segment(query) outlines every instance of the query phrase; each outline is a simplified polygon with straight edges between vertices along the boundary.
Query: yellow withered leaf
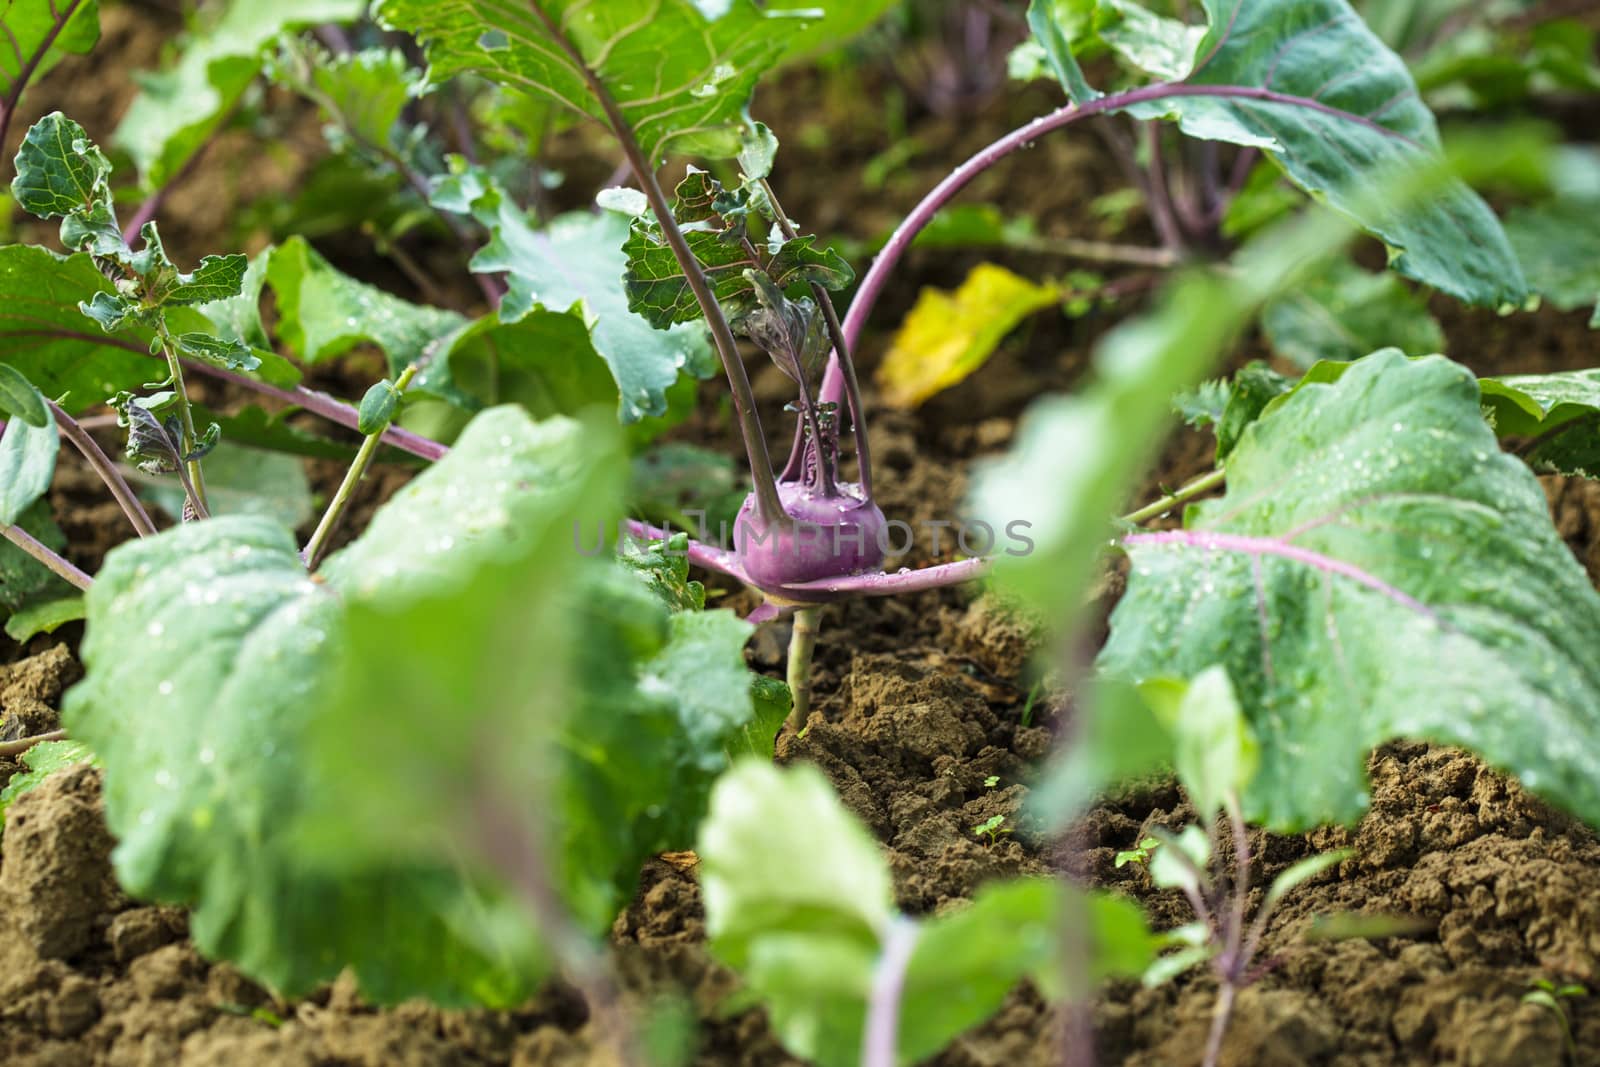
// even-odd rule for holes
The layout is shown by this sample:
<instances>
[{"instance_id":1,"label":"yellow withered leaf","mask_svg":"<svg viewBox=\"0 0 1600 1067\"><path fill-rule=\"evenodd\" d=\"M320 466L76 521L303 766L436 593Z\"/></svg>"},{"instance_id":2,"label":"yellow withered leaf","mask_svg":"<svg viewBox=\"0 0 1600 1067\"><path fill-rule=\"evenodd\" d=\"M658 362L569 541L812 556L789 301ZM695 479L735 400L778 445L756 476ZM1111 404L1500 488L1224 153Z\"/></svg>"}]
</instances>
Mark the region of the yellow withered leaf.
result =
<instances>
[{"instance_id":1,"label":"yellow withered leaf","mask_svg":"<svg viewBox=\"0 0 1600 1067\"><path fill-rule=\"evenodd\" d=\"M1057 285L1032 282L996 265L984 262L973 269L958 289L951 292L926 287L902 323L875 377L887 405L912 409L939 392L962 381L986 362L1001 340L1025 318L1062 300L1063 292Z\"/></svg>"}]
</instances>

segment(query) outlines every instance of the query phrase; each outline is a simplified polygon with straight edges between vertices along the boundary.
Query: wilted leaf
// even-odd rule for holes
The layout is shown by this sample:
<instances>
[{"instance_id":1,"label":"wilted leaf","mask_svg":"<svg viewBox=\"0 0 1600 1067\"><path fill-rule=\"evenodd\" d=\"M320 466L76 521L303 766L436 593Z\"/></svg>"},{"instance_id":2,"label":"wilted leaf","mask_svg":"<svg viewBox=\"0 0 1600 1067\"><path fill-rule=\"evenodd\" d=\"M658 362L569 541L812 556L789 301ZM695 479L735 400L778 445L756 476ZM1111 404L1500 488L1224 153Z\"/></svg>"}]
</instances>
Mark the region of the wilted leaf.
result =
<instances>
[{"instance_id":1,"label":"wilted leaf","mask_svg":"<svg viewBox=\"0 0 1600 1067\"><path fill-rule=\"evenodd\" d=\"M914 408L938 392L957 384L982 366L1006 335L1026 318L1059 302L1063 294L1055 285L1033 283L997 265L986 263L976 266L959 288L950 294L933 288L923 288L914 307L901 325L875 376L887 403L896 407Z\"/></svg>"}]
</instances>

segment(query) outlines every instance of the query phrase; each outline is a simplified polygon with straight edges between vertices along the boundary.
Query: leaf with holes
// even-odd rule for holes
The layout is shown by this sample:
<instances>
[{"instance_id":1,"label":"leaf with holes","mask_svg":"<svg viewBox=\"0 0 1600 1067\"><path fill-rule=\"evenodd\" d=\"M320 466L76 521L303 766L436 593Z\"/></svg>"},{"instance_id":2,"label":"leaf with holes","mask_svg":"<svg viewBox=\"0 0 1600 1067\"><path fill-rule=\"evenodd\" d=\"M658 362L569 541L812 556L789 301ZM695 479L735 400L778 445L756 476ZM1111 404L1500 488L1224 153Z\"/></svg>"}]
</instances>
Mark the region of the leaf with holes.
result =
<instances>
[{"instance_id":1,"label":"leaf with holes","mask_svg":"<svg viewBox=\"0 0 1600 1067\"><path fill-rule=\"evenodd\" d=\"M1551 525L1544 493L1523 464L1502 453L1481 415L1478 385L1470 372L1438 356L1415 361L1388 350L1349 365L1337 382L1302 385L1248 429L1229 460L1227 496L1191 507L1187 529L1125 537L1132 565L1127 592L1116 609L1099 666L1117 678L1189 677L1216 663L1225 666L1260 744L1260 771L1245 794L1246 814L1277 829L1358 817L1365 803L1364 760L1371 746L1398 736L1462 745L1587 819L1600 813L1600 668L1591 652L1600 638L1600 598Z\"/></svg>"}]
</instances>

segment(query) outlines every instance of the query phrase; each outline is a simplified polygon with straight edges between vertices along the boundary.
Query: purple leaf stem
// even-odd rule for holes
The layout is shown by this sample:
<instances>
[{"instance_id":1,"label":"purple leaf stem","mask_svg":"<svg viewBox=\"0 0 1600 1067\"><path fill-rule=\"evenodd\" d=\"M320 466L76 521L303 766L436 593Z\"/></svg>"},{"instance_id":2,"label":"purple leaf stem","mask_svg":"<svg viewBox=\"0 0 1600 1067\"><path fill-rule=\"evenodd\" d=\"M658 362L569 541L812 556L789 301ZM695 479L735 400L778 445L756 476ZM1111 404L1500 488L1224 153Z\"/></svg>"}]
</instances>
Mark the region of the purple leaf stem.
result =
<instances>
[{"instance_id":1,"label":"purple leaf stem","mask_svg":"<svg viewBox=\"0 0 1600 1067\"><path fill-rule=\"evenodd\" d=\"M1423 151L1423 146L1369 118L1334 107L1311 98L1258 87L1219 85L1192 85L1181 82L1161 82L1097 98L1082 105L1071 104L1033 120L993 142L956 168L922 199L897 228L864 276L843 323L846 342L855 350L866 322L891 274L916 237L944 205L977 176L1014 151L1032 144L1038 137L1094 115L1119 110L1143 102L1181 97L1214 97L1258 101L1313 110L1362 125ZM835 353L829 360L822 387L824 399L842 394L842 373Z\"/></svg>"}]
</instances>

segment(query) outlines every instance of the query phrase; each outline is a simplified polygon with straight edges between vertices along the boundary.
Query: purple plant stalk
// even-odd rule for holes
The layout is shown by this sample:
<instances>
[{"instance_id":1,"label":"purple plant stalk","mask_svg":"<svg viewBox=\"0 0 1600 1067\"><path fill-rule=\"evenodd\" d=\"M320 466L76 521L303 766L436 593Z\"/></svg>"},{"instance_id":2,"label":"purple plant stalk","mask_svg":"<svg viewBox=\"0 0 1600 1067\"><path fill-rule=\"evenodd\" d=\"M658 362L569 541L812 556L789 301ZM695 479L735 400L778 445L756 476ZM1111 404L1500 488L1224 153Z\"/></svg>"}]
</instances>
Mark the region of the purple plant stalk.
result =
<instances>
[{"instance_id":1,"label":"purple plant stalk","mask_svg":"<svg viewBox=\"0 0 1600 1067\"><path fill-rule=\"evenodd\" d=\"M81 590L86 591L93 585L93 579L89 575L36 539L19 526L0 523L0 532L6 539L66 581Z\"/></svg>"},{"instance_id":2,"label":"purple plant stalk","mask_svg":"<svg viewBox=\"0 0 1600 1067\"><path fill-rule=\"evenodd\" d=\"M873 975L862 1039L861 1067L895 1067L898 1062L898 1041L899 1021L907 970L915 950L919 930L915 921L898 915L885 930L880 954Z\"/></svg>"},{"instance_id":3,"label":"purple plant stalk","mask_svg":"<svg viewBox=\"0 0 1600 1067\"><path fill-rule=\"evenodd\" d=\"M57 9L55 0L49 0L49 7L54 23L31 55L23 57L14 35L0 19L0 30L5 30L9 44L16 53L20 65L16 76L10 83L0 104L0 146L4 145L8 137L10 126L24 89L49 51L54 45L60 34L82 5L83 0L68 0L64 8Z\"/></svg>"}]
</instances>

